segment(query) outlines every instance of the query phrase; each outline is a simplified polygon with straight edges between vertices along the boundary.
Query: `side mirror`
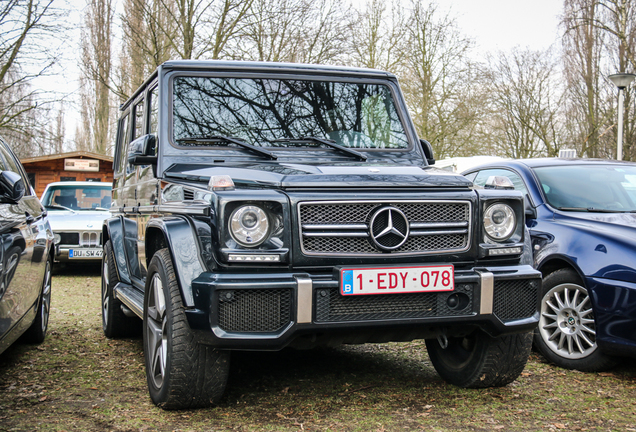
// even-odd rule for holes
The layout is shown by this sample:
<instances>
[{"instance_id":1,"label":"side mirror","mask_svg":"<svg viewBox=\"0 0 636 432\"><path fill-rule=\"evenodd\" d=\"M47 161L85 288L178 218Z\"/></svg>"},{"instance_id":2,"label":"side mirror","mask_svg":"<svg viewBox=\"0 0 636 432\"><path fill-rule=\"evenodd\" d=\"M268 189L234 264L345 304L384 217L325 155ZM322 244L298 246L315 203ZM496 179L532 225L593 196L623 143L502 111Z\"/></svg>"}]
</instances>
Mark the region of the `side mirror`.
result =
<instances>
[{"instance_id":1,"label":"side mirror","mask_svg":"<svg viewBox=\"0 0 636 432\"><path fill-rule=\"evenodd\" d=\"M0 174L0 192L4 200L13 203L17 203L25 194L25 186L22 177L17 173L9 171L2 171Z\"/></svg>"},{"instance_id":2,"label":"side mirror","mask_svg":"<svg viewBox=\"0 0 636 432\"><path fill-rule=\"evenodd\" d=\"M435 164L435 160L432 147L430 143L424 139L420 139L420 143L426 159L428 165L433 165Z\"/></svg>"},{"instance_id":3,"label":"side mirror","mask_svg":"<svg viewBox=\"0 0 636 432\"><path fill-rule=\"evenodd\" d=\"M127 159L129 164L136 165L153 165L157 163L156 146L156 136L153 134L148 134L140 137L131 142L130 145Z\"/></svg>"},{"instance_id":4,"label":"side mirror","mask_svg":"<svg viewBox=\"0 0 636 432\"><path fill-rule=\"evenodd\" d=\"M489 176L484 186L485 189L512 190L514 190L514 185L508 177L504 176Z\"/></svg>"}]
</instances>

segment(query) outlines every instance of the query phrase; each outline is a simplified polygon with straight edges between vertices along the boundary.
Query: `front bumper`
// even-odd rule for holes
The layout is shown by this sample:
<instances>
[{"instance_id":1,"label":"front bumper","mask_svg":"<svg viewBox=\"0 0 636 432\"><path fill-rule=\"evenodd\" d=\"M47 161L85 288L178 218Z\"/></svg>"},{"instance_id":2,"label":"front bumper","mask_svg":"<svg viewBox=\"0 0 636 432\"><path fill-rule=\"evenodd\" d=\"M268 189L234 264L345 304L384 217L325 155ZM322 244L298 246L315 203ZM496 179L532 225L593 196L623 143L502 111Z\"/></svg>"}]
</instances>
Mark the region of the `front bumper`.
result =
<instances>
[{"instance_id":1,"label":"front bumper","mask_svg":"<svg viewBox=\"0 0 636 432\"><path fill-rule=\"evenodd\" d=\"M453 336L466 334L478 328L494 336L532 330L538 322L539 298L541 287L541 274L529 266L509 266L455 271L455 291L357 296L340 296L337 271L332 274L312 274L301 272L245 274L204 273L192 282L196 307L186 311L191 328L197 332L201 342L228 349L277 350L289 345L303 347L349 343L400 341L435 337L439 335Z\"/></svg>"},{"instance_id":2,"label":"front bumper","mask_svg":"<svg viewBox=\"0 0 636 432\"><path fill-rule=\"evenodd\" d=\"M590 277L585 280L591 296L595 316L596 334L596 341L601 350L610 355L636 356L636 283L603 278Z\"/></svg>"}]
</instances>

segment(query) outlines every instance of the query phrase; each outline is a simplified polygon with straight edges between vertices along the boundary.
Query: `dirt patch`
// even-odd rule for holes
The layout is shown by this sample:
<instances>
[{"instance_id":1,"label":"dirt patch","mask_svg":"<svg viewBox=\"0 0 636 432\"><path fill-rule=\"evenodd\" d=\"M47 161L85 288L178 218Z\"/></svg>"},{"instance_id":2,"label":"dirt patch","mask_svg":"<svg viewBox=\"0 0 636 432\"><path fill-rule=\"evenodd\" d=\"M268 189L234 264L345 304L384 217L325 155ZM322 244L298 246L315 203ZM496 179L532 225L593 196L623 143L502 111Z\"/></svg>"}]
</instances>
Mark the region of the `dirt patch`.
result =
<instances>
[{"instance_id":1,"label":"dirt patch","mask_svg":"<svg viewBox=\"0 0 636 432\"><path fill-rule=\"evenodd\" d=\"M376 344L304 351L287 350L275 353L233 353L228 389L219 406L206 410L167 412L156 408L147 396L141 339L107 340L101 331L99 267L68 267L54 277L50 331L46 341L40 346L16 344L0 356L0 430L15 431L29 430L198 431L304 430L365 431L420 430L445 431L537 431L541 430L594 431L636 431L636 365L628 360L608 373L589 374L559 369L545 363L534 353L521 377L510 385L499 389L467 390L448 385L439 378L429 361L423 341L404 343Z\"/></svg>"}]
</instances>

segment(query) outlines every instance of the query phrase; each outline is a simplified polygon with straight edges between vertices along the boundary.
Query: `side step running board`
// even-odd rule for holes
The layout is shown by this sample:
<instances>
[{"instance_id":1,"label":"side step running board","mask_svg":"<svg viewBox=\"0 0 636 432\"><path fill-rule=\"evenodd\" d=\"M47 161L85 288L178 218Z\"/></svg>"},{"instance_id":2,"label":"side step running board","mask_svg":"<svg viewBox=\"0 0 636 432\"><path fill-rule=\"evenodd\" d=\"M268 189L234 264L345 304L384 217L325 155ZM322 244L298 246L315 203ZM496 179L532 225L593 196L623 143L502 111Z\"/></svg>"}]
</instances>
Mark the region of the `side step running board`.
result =
<instances>
[{"instance_id":1,"label":"side step running board","mask_svg":"<svg viewBox=\"0 0 636 432\"><path fill-rule=\"evenodd\" d=\"M115 298L119 300L134 313L134 314L143 319L143 293L129 285L119 281L113 289Z\"/></svg>"}]
</instances>

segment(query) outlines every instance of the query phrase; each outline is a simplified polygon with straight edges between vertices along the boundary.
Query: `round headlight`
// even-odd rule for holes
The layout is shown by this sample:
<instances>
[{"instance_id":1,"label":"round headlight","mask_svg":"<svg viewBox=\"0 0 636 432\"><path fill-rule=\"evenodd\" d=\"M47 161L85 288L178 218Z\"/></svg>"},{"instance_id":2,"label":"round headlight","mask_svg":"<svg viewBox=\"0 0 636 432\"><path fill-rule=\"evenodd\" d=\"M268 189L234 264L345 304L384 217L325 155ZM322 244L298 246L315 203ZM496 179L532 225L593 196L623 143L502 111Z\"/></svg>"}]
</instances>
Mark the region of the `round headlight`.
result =
<instances>
[{"instance_id":1,"label":"round headlight","mask_svg":"<svg viewBox=\"0 0 636 432\"><path fill-rule=\"evenodd\" d=\"M516 218L514 212L510 206L501 203L497 204L493 204L486 209L484 216L484 226L487 236L496 241L503 241L509 238L514 232L516 225Z\"/></svg>"},{"instance_id":2,"label":"round headlight","mask_svg":"<svg viewBox=\"0 0 636 432\"><path fill-rule=\"evenodd\" d=\"M229 227L232 238L239 244L243 246L250 247L258 246L266 239L269 232L269 223L267 215L265 211L259 207L251 205L245 205L234 210L230 217Z\"/></svg>"},{"instance_id":3,"label":"round headlight","mask_svg":"<svg viewBox=\"0 0 636 432\"><path fill-rule=\"evenodd\" d=\"M55 244L59 244L61 241L61 235L56 233L54 233L54 242Z\"/></svg>"}]
</instances>

